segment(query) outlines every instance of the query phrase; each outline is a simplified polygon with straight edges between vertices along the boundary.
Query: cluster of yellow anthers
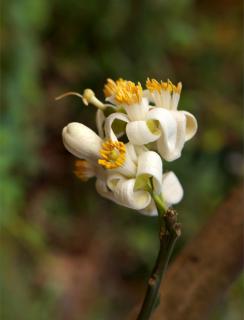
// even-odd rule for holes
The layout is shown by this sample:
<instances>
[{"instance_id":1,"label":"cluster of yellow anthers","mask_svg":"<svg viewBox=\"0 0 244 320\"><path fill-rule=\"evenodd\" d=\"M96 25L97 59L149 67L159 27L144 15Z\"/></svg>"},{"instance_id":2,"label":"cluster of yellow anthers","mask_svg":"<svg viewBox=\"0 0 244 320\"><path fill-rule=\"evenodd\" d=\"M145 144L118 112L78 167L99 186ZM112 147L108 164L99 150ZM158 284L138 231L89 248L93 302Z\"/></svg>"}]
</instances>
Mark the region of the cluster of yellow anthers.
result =
<instances>
[{"instance_id":1,"label":"cluster of yellow anthers","mask_svg":"<svg viewBox=\"0 0 244 320\"><path fill-rule=\"evenodd\" d=\"M119 78L119 79L115 81L109 78L108 77L107 82L104 87L104 93L105 97L109 97L115 95L117 91L118 87L127 82L126 81L126 80L121 79L123 78Z\"/></svg>"},{"instance_id":2,"label":"cluster of yellow anthers","mask_svg":"<svg viewBox=\"0 0 244 320\"><path fill-rule=\"evenodd\" d=\"M122 166L125 161L125 157L126 151L125 145L123 142L115 141L108 140L102 144L102 147L100 151L100 155L103 158L98 160L98 163L107 169L114 169Z\"/></svg>"},{"instance_id":3,"label":"cluster of yellow anthers","mask_svg":"<svg viewBox=\"0 0 244 320\"><path fill-rule=\"evenodd\" d=\"M127 81L122 79L118 79L116 82L111 79L107 79L107 85L106 83L104 89L104 93L106 97L114 96L115 100L119 103L130 105L132 104L136 104L141 102L142 94L142 87L140 83L136 85L135 83L131 81Z\"/></svg>"},{"instance_id":4,"label":"cluster of yellow anthers","mask_svg":"<svg viewBox=\"0 0 244 320\"><path fill-rule=\"evenodd\" d=\"M93 174L93 172L91 166L88 161L84 160L76 160L75 163L75 168L74 173L77 177L83 181L87 181Z\"/></svg>"},{"instance_id":5,"label":"cluster of yellow anthers","mask_svg":"<svg viewBox=\"0 0 244 320\"><path fill-rule=\"evenodd\" d=\"M179 82L176 86L169 80L166 82L160 81L159 83L157 80L153 79L150 80L149 77L146 82L146 86L149 91L151 92L156 91L160 92L162 90L166 90L170 92L174 92L179 93L181 92L182 86L181 82Z\"/></svg>"}]
</instances>

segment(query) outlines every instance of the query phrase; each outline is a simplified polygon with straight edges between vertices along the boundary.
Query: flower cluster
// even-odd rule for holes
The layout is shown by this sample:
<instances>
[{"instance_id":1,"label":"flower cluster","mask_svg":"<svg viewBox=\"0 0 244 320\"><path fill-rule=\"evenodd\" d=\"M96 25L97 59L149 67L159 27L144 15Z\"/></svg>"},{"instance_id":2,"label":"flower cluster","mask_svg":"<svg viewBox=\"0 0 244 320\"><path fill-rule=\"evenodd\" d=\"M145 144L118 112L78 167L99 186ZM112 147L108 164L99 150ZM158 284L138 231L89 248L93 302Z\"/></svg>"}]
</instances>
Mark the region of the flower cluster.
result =
<instances>
[{"instance_id":1,"label":"flower cluster","mask_svg":"<svg viewBox=\"0 0 244 320\"><path fill-rule=\"evenodd\" d=\"M115 81L108 79L104 87L105 102L100 101L91 89L86 89L82 95L73 92L69 92L57 98L57 99L74 94L82 98L84 105L92 104L97 108L96 119L98 134L81 123L70 123L63 130L63 143L67 150L80 159L76 161L75 173L83 182L92 177L96 177L96 189L100 195L121 205L137 210L146 215L156 215L157 211L152 196L152 192L160 196L166 207L179 202L183 195L183 190L177 176L172 172L163 173L163 161L173 161L180 157L184 144L195 135L197 128L197 122L194 116L186 111L177 111L182 86L181 82L175 85L170 81L164 82L153 79L147 79L145 91L140 83L136 84L134 82L121 79Z\"/></svg>"}]
</instances>

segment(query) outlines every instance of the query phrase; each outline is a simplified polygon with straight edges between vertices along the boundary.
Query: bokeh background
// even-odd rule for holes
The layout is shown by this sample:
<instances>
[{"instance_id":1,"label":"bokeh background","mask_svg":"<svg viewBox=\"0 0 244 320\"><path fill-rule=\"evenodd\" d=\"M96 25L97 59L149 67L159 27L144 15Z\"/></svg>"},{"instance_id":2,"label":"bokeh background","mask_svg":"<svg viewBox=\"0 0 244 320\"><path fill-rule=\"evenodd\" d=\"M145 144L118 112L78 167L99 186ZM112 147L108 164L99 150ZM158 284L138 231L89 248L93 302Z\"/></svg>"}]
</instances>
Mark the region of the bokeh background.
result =
<instances>
[{"instance_id":1,"label":"bokeh background","mask_svg":"<svg viewBox=\"0 0 244 320\"><path fill-rule=\"evenodd\" d=\"M61 129L70 121L80 121L95 129L94 108L82 106L82 101L75 97L69 97L57 102L53 99L58 95L69 90L82 92L85 87L90 87L103 99L102 87L107 77L116 78L121 77L143 83L148 76L163 80L182 81L184 85L179 108L192 112L198 118L199 128L197 136L187 144L180 159L172 163L165 164L166 169L174 170L184 186L185 198L177 207L183 227L183 235L176 248L174 257L197 232L232 188L243 178L242 137L242 90L243 86L242 63L242 0L179 0L175 1L155 0L91 0L87 1L43 0L9 0L2 4L1 31L2 78L1 147L0 171L1 175L1 319L9 320L20 319L29 320L123 319L138 301L154 261L157 250L157 221L116 205L102 198L96 193L93 180L83 184L73 174L74 158L64 149L61 139ZM215 309L212 320L241 320L243 283L240 277L231 287Z\"/></svg>"}]
</instances>

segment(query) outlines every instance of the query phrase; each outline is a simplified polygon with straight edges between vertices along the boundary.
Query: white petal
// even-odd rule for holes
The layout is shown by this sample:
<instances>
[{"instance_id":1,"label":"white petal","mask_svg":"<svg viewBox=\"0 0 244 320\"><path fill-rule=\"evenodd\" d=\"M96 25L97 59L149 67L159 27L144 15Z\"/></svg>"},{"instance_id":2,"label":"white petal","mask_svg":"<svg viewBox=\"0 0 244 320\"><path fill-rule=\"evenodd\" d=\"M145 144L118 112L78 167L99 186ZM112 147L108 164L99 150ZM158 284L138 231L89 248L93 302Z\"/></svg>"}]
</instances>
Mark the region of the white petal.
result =
<instances>
[{"instance_id":1,"label":"white petal","mask_svg":"<svg viewBox=\"0 0 244 320\"><path fill-rule=\"evenodd\" d=\"M114 169L111 169L108 171L120 173L121 174L128 178L130 178L135 177L137 168L135 163L133 159L131 157L132 151L130 146L128 150L126 145L126 152L125 161L122 166ZM133 156L135 156L134 154Z\"/></svg>"},{"instance_id":2,"label":"white petal","mask_svg":"<svg viewBox=\"0 0 244 320\"><path fill-rule=\"evenodd\" d=\"M186 141L187 141L193 137L197 130L197 122L194 116L191 114L185 111L171 111L171 113L175 120L177 125L176 135L176 139L174 147L170 149L170 150L169 154L165 155L163 153L163 145L161 141L159 139L158 144L159 151L166 160L171 161L176 159L180 157L181 155L182 150ZM161 147L162 149L159 148Z\"/></svg>"},{"instance_id":3,"label":"white petal","mask_svg":"<svg viewBox=\"0 0 244 320\"><path fill-rule=\"evenodd\" d=\"M175 204L179 202L180 202L183 197L183 190L182 186L179 181L175 174L171 171L163 175L162 194L162 196L166 204L170 206L171 204Z\"/></svg>"},{"instance_id":4,"label":"white petal","mask_svg":"<svg viewBox=\"0 0 244 320\"><path fill-rule=\"evenodd\" d=\"M132 144L139 145L144 145L157 140L159 139L159 135L155 134L152 133L148 127L146 121L134 121L129 123L128 123L126 127L126 133L129 140Z\"/></svg>"},{"instance_id":5,"label":"white petal","mask_svg":"<svg viewBox=\"0 0 244 320\"><path fill-rule=\"evenodd\" d=\"M136 164L137 162L137 157L138 159L137 153L135 149L135 146L133 144L129 143L127 143L126 146L126 150L128 155L132 161Z\"/></svg>"},{"instance_id":6,"label":"white petal","mask_svg":"<svg viewBox=\"0 0 244 320\"><path fill-rule=\"evenodd\" d=\"M165 99L164 97L163 90L160 91L162 92L155 91L151 92L148 90L144 90L143 92L143 96L148 99L148 100L150 103L154 103L156 107L163 107L168 108L170 99L170 94L168 95L167 93L166 100L167 98L166 104L164 103Z\"/></svg>"},{"instance_id":7,"label":"white petal","mask_svg":"<svg viewBox=\"0 0 244 320\"><path fill-rule=\"evenodd\" d=\"M158 92L159 91L155 91L151 93L153 99L156 106L158 107L162 107L164 104L163 96L162 93Z\"/></svg>"},{"instance_id":8,"label":"white petal","mask_svg":"<svg viewBox=\"0 0 244 320\"><path fill-rule=\"evenodd\" d=\"M166 89L167 90L162 89L161 92L161 102L162 100L160 107L168 109L170 109L171 103L171 93L170 91Z\"/></svg>"},{"instance_id":9,"label":"white petal","mask_svg":"<svg viewBox=\"0 0 244 320\"><path fill-rule=\"evenodd\" d=\"M174 92L171 99L171 109L173 110L177 110L178 105L180 98L180 93L176 92Z\"/></svg>"},{"instance_id":10,"label":"white petal","mask_svg":"<svg viewBox=\"0 0 244 320\"><path fill-rule=\"evenodd\" d=\"M107 101L113 104L114 105L118 104L117 103L115 97L115 95L111 95L111 96L105 98L105 101Z\"/></svg>"},{"instance_id":11,"label":"white petal","mask_svg":"<svg viewBox=\"0 0 244 320\"><path fill-rule=\"evenodd\" d=\"M186 118L186 130L185 141L187 141L189 140L196 134L198 126L196 118L190 113L186 111L179 111L179 112L184 114Z\"/></svg>"},{"instance_id":12,"label":"white petal","mask_svg":"<svg viewBox=\"0 0 244 320\"><path fill-rule=\"evenodd\" d=\"M111 173L110 175L109 173L106 181L108 188L112 191L114 191L117 186L117 185L121 180L124 181L126 180L126 178L120 174L118 173Z\"/></svg>"},{"instance_id":13,"label":"white petal","mask_svg":"<svg viewBox=\"0 0 244 320\"><path fill-rule=\"evenodd\" d=\"M151 216L157 216L158 214L158 213L157 209L153 200L151 200L150 204L145 208L142 210L140 210L140 213L144 215Z\"/></svg>"},{"instance_id":14,"label":"white petal","mask_svg":"<svg viewBox=\"0 0 244 320\"><path fill-rule=\"evenodd\" d=\"M119 181L114 191L114 194L116 201L120 202L122 205L136 210L141 210L145 208L150 204L151 200L151 196L148 192L144 191L134 191L135 179L130 179L123 181Z\"/></svg>"},{"instance_id":15,"label":"white petal","mask_svg":"<svg viewBox=\"0 0 244 320\"><path fill-rule=\"evenodd\" d=\"M112 128L113 123L115 120L119 120L123 121L127 123L129 121L127 116L125 114L116 112L117 113L111 113L113 114L109 115L105 121L105 125L104 130L105 128L105 133L106 137L112 140L112 141L116 141L118 140L117 137L114 132Z\"/></svg>"},{"instance_id":16,"label":"white petal","mask_svg":"<svg viewBox=\"0 0 244 320\"><path fill-rule=\"evenodd\" d=\"M153 186L156 193L161 193L162 186L162 182L163 166L162 161L160 157L156 152L152 151L146 151L148 152L141 153L139 157L138 158L137 177L140 177L141 175L145 175L153 178Z\"/></svg>"},{"instance_id":17,"label":"white petal","mask_svg":"<svg viewBox=\"0 0 244 320\"><path fill-rule=\"evenodd\" d=\"M177 111L172 111L172 114L175 119L177 123L177 133L175 147L172 153L171 158L176 159L180 157L181 155L182 150L184 146L184 144L186 140L186 119L185 115L181 112Z\"/></svg>"},{"instance_id":18,"label":"white petal","mask_svg":"<svg viewBox=\"0 0 244 320\"><path fill-rule=\"evenodd\" d=\"M161 133L161 135L157 142L158 150L160 154L165 160L170 161L174 160L179 157L178 153L178 149L179 147L177 144L177 122L171 111L161 108L155 108L151 110L150 110L147 115L147 119L157 120L159 122L159 126Z\"/></svg>"},{"instance_id":19,"label":"white petal","mask_svg":"<svg viewBox=\"0 0 244 320\"><path fill-rule=\"evenodd\" d=\"M142 98L141 103L137 104L128 105L124 105L124 107L130 120L130 121L143 120L144 120L149 109L148 101L146 98Z\"/></svg>"},{"instance_id":20,"label":"white petal","mask_svg":"<svg viewBox=\"0 0 244 320\"><path fill-rule=\"evenodd\" d=\"M149 150L146 146L142 145L141 146L135 145L134 146L134 147L137 157L142 153L148 151Z\"/></svg>"},{"instance_id":21,"label":"white petal","mask_svg":"<svg viewBox=\"0 0 244 320\"><path fill-rule=\"evenodd\" d=\"M99 152L101 148L102 140L96 133L87 127L80 123L73 122L69 124L64 128L62 133L64 146L65 146L67 150L77 157L83 159L95 161L99 158Z\"/></svg>"},{"instance_id":22,"label":"white petal","mask_svg":"<svg viewBox=\"0 0 244 320\"><path fill-rule=\"evenodd\" d=\"M103 129L105 119L104 112L100 109L98 109L96 113L96 122L98 133L101 138L104 138L104 127Z\"/></svg>"}]
</instances>

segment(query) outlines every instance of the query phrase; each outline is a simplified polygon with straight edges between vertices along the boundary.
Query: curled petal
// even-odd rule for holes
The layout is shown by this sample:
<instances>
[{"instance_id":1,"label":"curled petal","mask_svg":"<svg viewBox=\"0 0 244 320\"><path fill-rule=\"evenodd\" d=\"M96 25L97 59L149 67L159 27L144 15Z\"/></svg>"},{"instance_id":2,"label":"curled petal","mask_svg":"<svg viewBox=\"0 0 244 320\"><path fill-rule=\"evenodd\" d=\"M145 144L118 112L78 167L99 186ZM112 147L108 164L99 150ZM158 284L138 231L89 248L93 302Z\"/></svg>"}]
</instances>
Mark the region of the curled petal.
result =
<instances>
[{"instance_id":1,"label":"curled petal","mask_svg":"<svg viewBox=\"0 0 244 320\"><path fill-rule=\"evenodd\" d=\"M97 192L103 197L117 203L114 197L114 196L113 192L109 190L107 186L105 181L101 179L97 179L95 184Z\"/></svg>"},{"instance_id":2,"label":"curled petal","mask_svg":"<svg viewBox=\"0 0 244 320\"><path fill-rule=\"evenodd\" d=\"M159 128L161 132L161 135L157 142L158 150L160 154L165 160L170 161L174 160L179 157L179 152L178 150L182 148L180 141L177 140L177 122L171 111L161 108L154 108L149 111L147 117L148 120L157 120L159 124Z\"/></svg>"},{"instance_id":3,"label":"curled petal","mask_svg":"<svg viewBox=\"0 0 244 320\"><path fill-rule=\"evenodd\" d=\"M183 197L183 190L182 186L179 181L176 175L171 171L163 175L162 192L162 196L166 204L170 206L171 205L180 202Z\"/></svg>"},{"instance_id":4,"label":"curled petal","mask_svg":"<svg viewBox=\"0 0 244 320\"><path fill-rule=\"evenodd\" d=\"M158 214L157 207L156 209L155 203L152 199L150 203L146 208L145 208L141 210L140 211L141 214L149 216L157 216Z\"/></svg>"},{"instance_id":5,"label":"curled petal","mask_svg":"<svg viewBox=\"0 0 244 320\"><path fill-rule=\"evenodd\" d=\"M176 140L174 146L170 149L167 150L169 151L167 154L164 144L164 140L163 136L158 142L158 149L160 153L166 160L171 161L172 161L180 157L181 155L182 150L184 146L185 142L192 138L195 134L197 130L197 122L194 116L188 112L184 111L171 111L171 113L176 122L177 127L176 136Z\"/></svg>"},{"instance_id":6,"label":"curled petal","mask_svg":"<svg viewBox=\"0 0 244 320\"><path fill-rule=\"evenodd\" d=\"M139 145L144 145L157 140L159 139L160 135L152 133L147 125L146 121L135 121L128 123L126 127L126 133L129 140L132 144Z\"/></svg>"},{"instance_id":7,"label":"curled petal","mask_svg":"<svg viewBox=\"0 0 244 320\"><path fill-rule=\"evenodd\" d=\"M140 154L138 158L137 177L138 178L145 176L149 178L152 177L153 179L153 186L156 193L161 193L162 187L162 180L163 166L162 161L160 157L156 152L152 151L147 151L145 152Z\"/></svg>"},{"instance_id":8,"label":"curled petal","mask_svg":"<svg viewBox=\"0 0 244 320\"><path fill-rule=\"evenodd\" d=\"M109 115L105 121L105 125L104 130L105 128L105 134L109 139L113 141L117 141L117 137L112 128L113 122L116 120L124 121L126 124L129 121L127 116L125 114L116 112L117 113L111 113L113 114Z\"/></svg>"},{"instance_id":9,"label":"curled petal","mask_svg":"<svg viewBox=\"0 0 244 320\"><path fill-rule=\"evenodd\" d=\"M141 210L144 209L150 204L151 200L151 196L148 192L140 190L135 192L134 188L135 184L135 179L129 179L122 181L124 180L119 181L114 191L115 200L119 203L121 203L123 206L137 210Z\"/></svg>"},{"instance_id":10,"label":"curled petal","mask_svg":"<svg viewBox=\"0 0 244 320\"><path fill-rule=\"evenodd\" d=\"M101 147L102 141L100 137L93 131L87 127L80 123L73 122L64 127L62 134L63 138L63 142L66 149L78 158L87 160L96 161L99 157L99 151Z\"/></svg>"},{"instance_id":11,"label":"curled petal","mask_svg":"<svg viewBox=\"0 0 244 320\"><path fill-rule=\"evenodd\" d=\"M107 183L108 188L112 191L114 191L117 186L117 184L121 181L125 181L126 179L125 177L118 173L116 173L108 175L106 183Z\"/></svg>"},{"instance_id":12,"label":"curled petal","mask_svg":"<svg viewBox=\"0 0 244 320\"><path fill-rule=\"evenodd\" d=\"M181 153L184 146L184 144L186 140L186 118L184 114L180 112L176 111L172 111L172 114L176 121L177 125L177 132L175 146L173 150L172 149L171 159L175 160L181 156Z\"/></svg>"},{"instance_id":13,"label":"curled petal","mask_svg":"<svg viewBox=\"0 0 244 320\"><path fill-rule=\"evenodd\" d=\"M190 113L186 111L179 111L179 113L183 113L186 119L186 126L185 141L187 141L191 139L196 134L198 126L196 118Z\"/></svg>"}]
</instances>

